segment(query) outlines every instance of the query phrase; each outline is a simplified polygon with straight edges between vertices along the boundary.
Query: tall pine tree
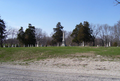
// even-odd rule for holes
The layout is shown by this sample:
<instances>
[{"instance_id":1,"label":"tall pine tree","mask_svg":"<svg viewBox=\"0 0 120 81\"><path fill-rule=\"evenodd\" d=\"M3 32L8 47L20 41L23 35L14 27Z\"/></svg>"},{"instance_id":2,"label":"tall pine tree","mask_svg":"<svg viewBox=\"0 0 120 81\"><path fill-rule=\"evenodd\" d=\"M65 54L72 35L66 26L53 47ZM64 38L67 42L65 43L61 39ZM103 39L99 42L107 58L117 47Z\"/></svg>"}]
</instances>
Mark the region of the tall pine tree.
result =
<instances>
[{"instance_id":1,"label":"tall pine tree","mask_svg":"<svg viewBox=\"0 0 120 81\"><path fill-rule=\"evenodd\" d=\"M58 43L59 45L62 41L63 31L62 33L63 25L62 27L60 22L58 22L56 26L56 28L53 28L54 32L55 32L52 37L54 39L52 40L56 45Z\"/></svg>"},{"instance_id":2,"label":"tall pine tree","mask_svg":"<svg viewBox=\"0 0 120 81\"><path fill-rule=\"evenodd\" d=\"M83 26L81 22L78 26L77 24L71 35L73 38L72 42L74 42L78 44L81 42L78 40L78 35L80 28L84 27Z\"/></svg>"},{"instance_id":3,"label":"tall pine tree","mask_svg":"<svg viewBox=\"0 0 120 81\"><path fill-rule=\"evenodd\" d=\"M18 33L17 38L19 40L20 44L24 44L25 40L24 42L25 39L24 38L25 32L23 31L23 27L21 27Z\"/></svg>"},{"instance_id":4,"label":"tall pine tree","mask_svg":"<svg viewBox=\"0 0 120 81\"><path fill-rule=\"evenodd\" d=\"M4 38L6 37L5 33L6 29L5 31L6 25L5 27L5 23L0 17L0 46L3 47L3 44L2 46Z\"/></svg>"},{"instance_id":5,"label":"tall pine tree","mask_svg":"<svg viewBox=\"0 0 120 81\"><path fill-rule=\"evenodd\" d=\"M80 42L84 42L82 41L87 42L91 41L92 35L91 37L92 31L89 27L89 23L86 21L85 20L83 26L79 29L78 36L78 41Z\"/></svg>"},{"instance_id":6,"label":"tall pine tree","mask_svg":"<svg viewBox=\"0 0 120 81\"><path fill-rule=\"evenodd\" d=\"M32 45L35 46L36 42L35 33L35 27L30 24L28 25L28 29L26 29L25 34L25 41L24 41L26 46L30 45L28 46Z\"/></svg>"}]
</instances>

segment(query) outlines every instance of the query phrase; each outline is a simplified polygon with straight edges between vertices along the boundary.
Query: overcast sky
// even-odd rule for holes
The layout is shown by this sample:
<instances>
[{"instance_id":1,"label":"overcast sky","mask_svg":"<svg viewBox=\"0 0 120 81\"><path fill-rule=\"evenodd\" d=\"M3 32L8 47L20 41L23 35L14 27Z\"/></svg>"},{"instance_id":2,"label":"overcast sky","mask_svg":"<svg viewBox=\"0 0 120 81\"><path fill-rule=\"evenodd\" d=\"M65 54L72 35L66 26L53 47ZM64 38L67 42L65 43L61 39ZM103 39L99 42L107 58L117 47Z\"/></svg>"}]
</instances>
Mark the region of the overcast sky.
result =
<instances>
[{"instance_id":1,"label":"overcast sky","mask_svg":"<svg viewBox=\"0 0 120 81\"><path fill-rule=\"evenodd\" d=\"M13 28L20 29L21 25L25 30L28 26L28 23L30 23L37 28L40 28L48 34L48 35L52 33L50 32L53 32L53 28L55 28L57 23L61 21L61 25L65 28L63 29L67 31L71 31L75 28L76 24L79 24L80 22L87 21L91 24L107 24L111 26L115 24L116 22L120 20L120 4L116 6L115 5L115 0L0 0L0 15L2 19L6 22L7 28Z\"/></svg>"}]
</instances>

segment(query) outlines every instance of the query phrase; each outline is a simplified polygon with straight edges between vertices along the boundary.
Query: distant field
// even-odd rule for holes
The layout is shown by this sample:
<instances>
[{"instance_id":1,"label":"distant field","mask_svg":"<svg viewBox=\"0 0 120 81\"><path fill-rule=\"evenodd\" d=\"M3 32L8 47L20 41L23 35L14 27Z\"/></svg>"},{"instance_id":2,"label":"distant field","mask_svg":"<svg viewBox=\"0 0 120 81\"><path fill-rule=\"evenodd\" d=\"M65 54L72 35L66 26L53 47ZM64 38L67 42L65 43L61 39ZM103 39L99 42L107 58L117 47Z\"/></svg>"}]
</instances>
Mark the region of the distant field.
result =
<instances>
[{"instance_id":1,"label":"distant field","mask_svg":"<svg viewBox=\"0 0 120 81\"><path fill-rule=\"evenodd\" d=\"M82 54L87 53L94 53L95 55L99 55L111 57L115 57L119 58L120 56L120 47L107 47L109 48L101 47L96 48L98 47L19 47L17 48L0 48L0 62L16 61L20 60L21 61L37 60L49 58L61 57L65 58L63 57L73 57L72 55L76 54L77 52L77 54L84 53Z\"/></svg>"}]
</instances>

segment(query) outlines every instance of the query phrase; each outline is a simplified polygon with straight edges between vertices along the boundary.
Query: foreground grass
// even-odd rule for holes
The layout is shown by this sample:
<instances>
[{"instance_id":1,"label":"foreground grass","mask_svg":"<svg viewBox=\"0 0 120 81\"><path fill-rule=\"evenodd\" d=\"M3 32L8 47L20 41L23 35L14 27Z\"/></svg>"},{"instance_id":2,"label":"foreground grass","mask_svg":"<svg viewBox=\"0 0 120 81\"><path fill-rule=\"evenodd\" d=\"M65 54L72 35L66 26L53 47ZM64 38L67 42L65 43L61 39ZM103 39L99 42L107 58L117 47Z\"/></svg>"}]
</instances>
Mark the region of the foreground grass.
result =
<instances>
[{"instance_id":1,"label":"foreground grass","mask_svg":"<svg viewBox=\"0 0 120 81\"><path fill-rule=\"evenodd\" d=\"M49 58L62 57L67 57L72 54L81 53L86 53L93 52L94 54L98 54L103 56L114 57L119 56L120 54L120 48L118 47L107 47L109 48L101 47L98 48L94 47L20 47L18 48L0 48L0 62L16 61L23 60L21 61L37 60Z\"/></svg>"}]
</instances>

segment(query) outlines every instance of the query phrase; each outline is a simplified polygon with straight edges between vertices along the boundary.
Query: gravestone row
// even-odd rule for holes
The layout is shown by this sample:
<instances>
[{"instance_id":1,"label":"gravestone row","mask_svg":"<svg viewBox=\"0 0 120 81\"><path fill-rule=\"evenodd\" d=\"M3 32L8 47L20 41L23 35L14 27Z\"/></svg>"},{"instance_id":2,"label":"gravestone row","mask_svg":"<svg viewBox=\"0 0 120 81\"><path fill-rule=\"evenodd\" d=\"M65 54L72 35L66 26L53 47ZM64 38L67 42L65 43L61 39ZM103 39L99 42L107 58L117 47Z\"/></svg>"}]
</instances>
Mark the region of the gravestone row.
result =
<instances>
[{"instance_id":1,"label":"gravestone row","mask_svg":"<svg viewBox=\"0 0 120 81\"><path fill-rule=\"evenodd\" d=\"M40 44L42 45L36 44L35 46L31 45L25 46L26 45L21 46L17 44L13 44L15 45L3 45L4 49L6 47L47 47L47 45L46 45ZM64 35L63 38L61 46L67 46L65 44ZM109 41L109 43L104 46L106 47L111 47L111 43ZM83 41L80 46L83 46L84 48L85 45ZM68 46L73 46L71 44ZM98 48L100 45L97 45ZM59 46L60 46L60 45L59 44Z\"/></svg>"},{"instance_id":2,"label":"gravestone row","mask_svg":"<svg viewBox=\"0 0 120 81\"><path fill-rule=\"evenodd\" d=\"M10 45L5 46L7 45L3 45L4 49L6 47L35 47L33 45L24 46L26 45L21 46L17 44L13 45L10 46ZM61 46L66 46L65 41L65 34L63 30L63 35L62 42ZM39 45L38 43L39 43L38 41L37 44L35 46L36 47L47 47L47 45L42 45L44 44ZM109 47L111 46L111 45L110 41L107 45L104 46ZM81 45L82 46L84 47L85 46L84 41L83 41ZM58 42L57 46L60 46ZM68 45L71 46L71 45L72 44ZM99 47L99 45L96 46Z\"/></svg>"}]
</instances>

